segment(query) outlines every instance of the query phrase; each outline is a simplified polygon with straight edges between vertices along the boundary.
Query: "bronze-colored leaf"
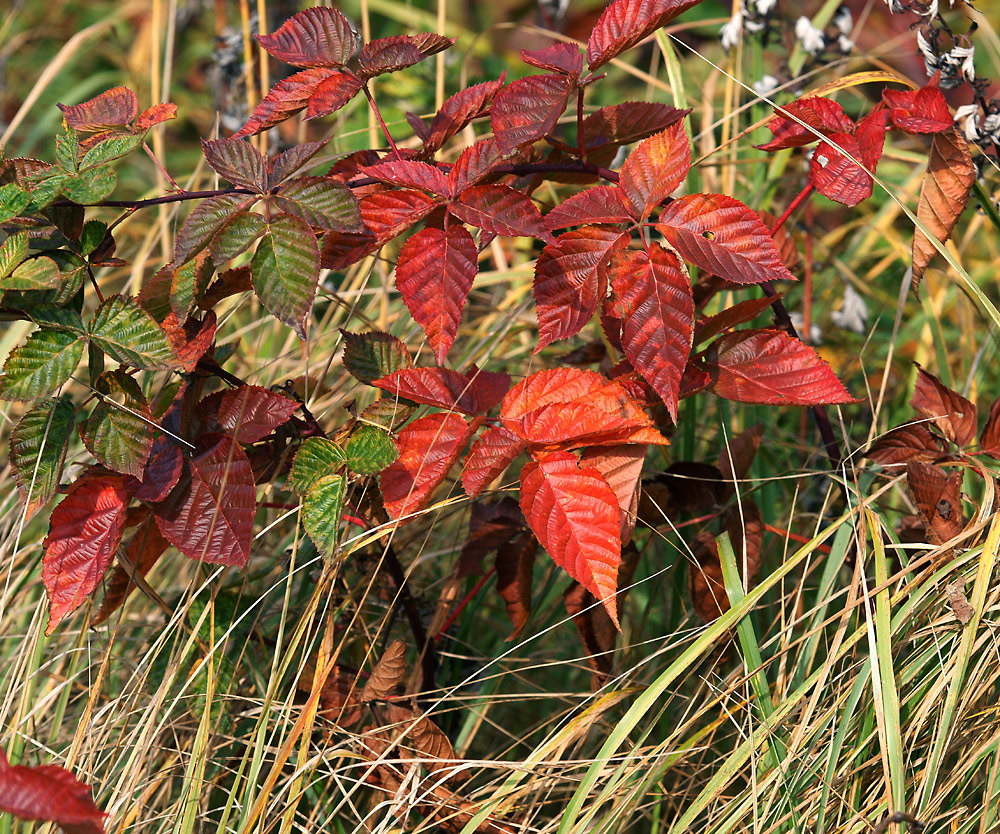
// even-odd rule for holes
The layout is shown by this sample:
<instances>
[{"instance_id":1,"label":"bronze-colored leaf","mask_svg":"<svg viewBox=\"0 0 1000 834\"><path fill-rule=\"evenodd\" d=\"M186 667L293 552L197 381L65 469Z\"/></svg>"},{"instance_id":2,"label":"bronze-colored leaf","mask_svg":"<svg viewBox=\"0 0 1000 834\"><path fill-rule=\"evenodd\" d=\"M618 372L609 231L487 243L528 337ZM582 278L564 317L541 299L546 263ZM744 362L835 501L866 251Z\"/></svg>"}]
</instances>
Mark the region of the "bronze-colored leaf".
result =
<instances>
[{"instance_id":1,"label":"bronze-colored leaf","mask_svg":"<svg viewBox=\"0 0 1000 834\"><path fill-rule=\"evenodd\" d=\"M538 546L537 540L531 533L525 533L514 539L506 541L498 548L495 563L497 575L497 589L507 608L507 613L514 630L506 639L510 641L518 639L529 617L531 606L533 565Z\"/></svg>"},{"instance_id":2,"label":"bronze-colored leaf","mask_svg":"<svg viewBox=\"0 0 1000 834\"><path fill-rule=\"evenodd\" d=\"M392 730L397 738L402 735L399 745L402 754L415 755L421 765L429 771L435 773L454 770L458 758L446 734L429 718L412 709L390 702L386 707L386 714L390 722L396 725ZM449 780L467 778L467 771L461 771L445 776Z\"/></svg>"},{"instance_id":3,"label":"bronze-colored leaf","mask_svg":"<svg viewBox=\"0 0 1000 834\"><path fill-rule=\"evenodd\" d=\"M763 424L758 424L745 430L730 440L726 448L722 449L719 456L719 469L726 484L727 494L732 494L735 490L737 484L745 478L752 464L760 445L764 431Z\"/></svg>"},{"instance_id":4,"label":"bronze-colored leaf","mask_svg":"<svg viewBox=\"0 0 1000 834\"><path fill-rule=\"evenodd\" d=\"M336 664L322 686L319 715L326 720L342 728L351 727L359 721L362 715L362 706L359 698L354 674ZM315 672L315 664L310 660L304 667L298 679L298 689L307 693L311 691Z\"/></svg>"},{"instance_id":5,"label":"bronze-colored leaf","mask_svg":"<svg viewBox=\"0 0 1000 834\"><path fill-rule=\"evenodd\" d=\"M402 680L406 670L406 643L401 640L394 640L385 650L362 689L360 698L364 702L379 700L386 700Z\"/></svg>"},{"instance_id":6,"label":"bronze-colored leaf","mask_svg":"<svg viewBox=\"0 0 1000 834\"><path fill-rule=\"evenodd\" d=\"M929 537L934 544L944 543L961 533L965 525L964 511L961 496L962 473L959 469L950 473L938 466L912 461L907 464L907 482L921 515L928 527Z\"/></svg>"},{"instance_id":7,"label":"bronze-colored leaf","mask_svg":"<svg viewBox=\"0 0 1000 834\"><path fill-rule=\"evenodd\" d=\"M977 432L977 409L969 400L947 387L935 376L918 367L918 376L914 393L910 403L921 417L931 420L946 438L960 447L964 447L972 442Z\"/></svg>"},{"instance_id":8,"label":"bronze-colored leaf","mask_svg":"<svg viewBox=\"0 0 1000 834\"><path fill-rule=\"evenodd\" d=\"M975 612L973 607L969 602L965 594L965 578L959 577L946 586L946 595L950 606L956 616L963 625L968 624Z\"/></svg>"},{"instance_id":9,"label":"bronze-colored leaf","mask_svg":"<svg viewBox=\"0 0 1000 834\"><path fill-rule=\"evenodd\" d=\"M968 143L955 127L934 135L927 168L921 187L916 215L941 242L947 241L958 219L968 202L971 187L975 179L975 169ZM918 228L914 233L912 253L912 281L915 289L927 266L937 251L933 244Z\"/></svg>"},{"instance_id":10,"label":"bronze-colored leaf","mask_svg":"<svg viewBox=\"0 0 1000 834\"><path fill-rule=\"evenodd\" d=\"M949 457L942 447L942 442L922 423L914 423L901 426L892 430L876 440L865 454L868 459L887 467L903 464L911 460L930 463Z\"/></svg>"},{"instance_id":11,"label":"bronze-colored leaf","mask_svg":"<svg viewBox=\"0 0 1000 834\"><path fill-rule=\"evenodd\" d=\"M1000 396L991 405L988 418L980 436L980 445L982 452L997 460L1000 460Z\"/></svg>"}]
</instances>

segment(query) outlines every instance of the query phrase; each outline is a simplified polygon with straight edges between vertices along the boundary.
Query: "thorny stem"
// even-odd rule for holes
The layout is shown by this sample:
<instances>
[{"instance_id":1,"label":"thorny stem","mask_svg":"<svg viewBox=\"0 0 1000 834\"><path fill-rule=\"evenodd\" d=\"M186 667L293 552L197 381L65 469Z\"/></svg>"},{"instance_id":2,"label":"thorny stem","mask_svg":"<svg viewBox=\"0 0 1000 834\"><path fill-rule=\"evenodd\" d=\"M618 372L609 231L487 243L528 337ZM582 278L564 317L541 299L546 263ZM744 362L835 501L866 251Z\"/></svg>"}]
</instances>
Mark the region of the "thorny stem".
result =
<instances>
[{"instance_id":1,"label":"thorny stem","mask_svg":"<svg viewBox=\"0 0 1000 834\"><path fill-rule=\"evenodd\" d=\"M581 162L585 162L586 155L584 141L583 121L584 103L584 87L579 87L577 93L577 111L576 115L577 121L577 148L579 157Z\"/></svg>"},{"instance_id":2,"label":"thorny stem","mask_svg":"<svg viewBox=\"0 0 1000 834\"><path fill-rule=\"evenodd\" d=\"M401 155L382 117L379 109L366 83L362 88L386 139L396 158L397 159L402 159Z\"/></svg>"}]
</instances>

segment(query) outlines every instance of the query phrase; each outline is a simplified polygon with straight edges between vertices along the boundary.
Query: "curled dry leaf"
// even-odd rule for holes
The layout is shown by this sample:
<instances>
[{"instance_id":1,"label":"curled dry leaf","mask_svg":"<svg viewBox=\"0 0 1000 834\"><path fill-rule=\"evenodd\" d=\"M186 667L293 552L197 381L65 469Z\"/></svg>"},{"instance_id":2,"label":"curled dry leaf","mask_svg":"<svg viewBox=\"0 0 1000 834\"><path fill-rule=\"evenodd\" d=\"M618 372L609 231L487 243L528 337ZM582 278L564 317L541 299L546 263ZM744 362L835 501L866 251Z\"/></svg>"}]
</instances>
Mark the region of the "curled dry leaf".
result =
<instances>
[{"instance_id":1,"label":"curled dry leaf","mask_svg":"<svg viewBox=\"0 0 1000 834\"><path fill-rule=\"evenodd\" d=\"M965 525L964 511L961 496L962 470L949 472L937 466L913 461L907 463L907 482L922 517L927 525L929 537L934 544L943 544L961 533Z\"/></svg>"},{"instance_id":2,"label":"curled dry leaf","mask_svg":"<svg viewBox=\"0 0 1000 834\"><path fill-rule=\"evenodd\" d=\"M991 406L988 418L980 436L980 445L982 452L995 459L1000 460L1000 397Z\"/></svg>"},{"instance_id":3,"label":"curled dry leaf","mask_svg":"<svg viewBox=\"0 0 1000 834\"><path fill-rule=\"evenodd\" d=\"M935 376L919 367L916 386L910 404L920 416L933 422L946 438L960 447L970 444L977 434L977 409L971 402L946 386Z\"/></svg>"},{"instance_id":4,"label":"curled dry leaf","mask_svg":"<svg viewBox=\"0 0 1000 834\"><path fill-rule=\"evenodd\" d=\"M735 491L737 483L745 478L751 466L759 448L764 432L763 424L758 424L735 436L719 454L719 469L726 484L727 493L730 494Z\"/></svg>"},{"instance_id":5,"label":"curled dry leaf","mask_svg":"<svg viewBox=\"0 0 1000 834\"><path fill-rule=\"evenodd\" d=\"M911 460L929 463L943 459L948 456L942 447L942 441L931 432L923 422L904 425L892 430L876 440L865 454L868 459L887 467L899 465Z\"/></svg>"},{"instance_id":6,"label":"curled dry leaf","mask_svg":"<svg viewBox=\"0 0 1000 834\"><path fill-rule=\"evenodd\" d=\"M401 640L394 640L386 649L372 671L361 692L361 700L365 702L376 700L385 700L402 680L406 670L406 643Z\"/></svg>"},{"instance_id":7,"label":"curled dry leaf","mask_svg":"<svg viewBox=\"0 0 1000 834\"><path fill-rule=\"evenodd\" d=\"M446 734L428 717L420 714L415 710L390 702L386 707L386 714L389 720L397 726L392 729L394 736L400 738L399 747L402 754L416 755L421 765L431 772L441 774L454 768L457 763L457 757L453 747ZM461 771L445 776L449 780L463 777L467 773Z\"/></svg>"},{"instance_id":8,"label":"curled dry leaf","mask_svg":"<svg viewBox=\"0 0 1000 834\"><path fill-rule=\"evenodd\" d=\"M974 608L969 602L965 594L965 578L959 577L946 586L946 594L949 604L956 616L963 625L968 624L975 612Z\"/></svg>"}]
</instances>

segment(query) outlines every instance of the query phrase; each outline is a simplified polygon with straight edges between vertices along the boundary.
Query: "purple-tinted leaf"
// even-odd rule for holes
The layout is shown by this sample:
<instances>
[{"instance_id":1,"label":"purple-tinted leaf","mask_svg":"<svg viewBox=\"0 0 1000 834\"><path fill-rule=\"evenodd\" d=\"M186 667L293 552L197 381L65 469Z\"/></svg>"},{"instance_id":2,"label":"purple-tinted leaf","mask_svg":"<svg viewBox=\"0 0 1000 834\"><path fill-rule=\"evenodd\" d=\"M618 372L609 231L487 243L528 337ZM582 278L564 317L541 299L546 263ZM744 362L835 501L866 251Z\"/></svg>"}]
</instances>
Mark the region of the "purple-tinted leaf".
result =
<instances>
[{"instance_id":1,"label":"purple-tinted leaf","mask_svg":"<svg viewBox=\"0 0 1000 834\"><path fill-rule=\"evenodd\" d=\"M294 15L273 33L265 35L255 35L256 40L271 55L288 64L301 67L338 67L346 64L357 49L358 34L351 22L337 10L325 7L314 7Z\"/></svg>"},{"instance_id":2,"label":"purple-tinted leaf","mask_svg":"<svg viewBox=\"0 0 1000 834\"><path fill-rule=\"evenodd\" d=\"M242 139L224 138L211 141L202 140L202 148L207 162L217 173L232 184L261 192L266 188L266 168L264 160L259 151L249 142Z\"/></svg>"},{"instance_id":3,"label":"purple-tinted leaf","mask_svg":"<svg viewBox=\"0 0 1000 834\"><path fill-rule=\"evenodd\" d=\"M574 83L565 76L556 74L530 76L516 80L501 90L494 99L491 110L491 121L495 139L501 151L507 152L540 139L550 133L565 110Z\"/></svg>"}]
</instances>

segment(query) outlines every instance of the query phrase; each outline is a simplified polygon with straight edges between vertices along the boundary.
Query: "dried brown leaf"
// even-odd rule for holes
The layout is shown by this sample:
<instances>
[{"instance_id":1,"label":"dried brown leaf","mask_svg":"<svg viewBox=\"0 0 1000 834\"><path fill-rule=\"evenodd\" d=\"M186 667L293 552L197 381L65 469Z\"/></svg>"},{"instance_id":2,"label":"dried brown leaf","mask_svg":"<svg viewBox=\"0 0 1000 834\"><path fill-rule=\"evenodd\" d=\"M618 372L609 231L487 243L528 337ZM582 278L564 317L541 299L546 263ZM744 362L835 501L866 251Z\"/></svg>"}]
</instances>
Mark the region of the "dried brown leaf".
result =
<instances>
[{"instance_id":1,"label":"dried brown leaf","mask_svg":"<svg viewBox=\"0 0 1000 834\"><path fill-rule=\"evenodd\" d=\"M918 376L914 393L909 403L920 416L932 421L945 437L960 447L964 447L972 442L977 432L977 409L969 400L944 385L937 377L918 367Z\"/></svg>"},{"instance_id":2,"label":"dried brown leaf","mask_svg":"<svg viewBox=\"0 0 1000 834\"><path fill-rule=\"evenodd\" d=\"M385 700L402 680L406 670L406 643L401 640L394 640L386 649L372 671L361 692L361 700L365 702L377 700Z\"/></svg>"},{"instance_id":3,"label":"dried brown leaf","mask_svg":"<svg viewBox=\"0 0 1000 834\"><path fill-rule=\"evenodd\" d=\"M907 482L921 515L928 527L929 537L934 544L944 543L962 532L965 524L964 512L961 498L962 470L948 472L938 466L912 461L907 464Z\"/></svg>"},{"instance_id":4,"label":"dried brown leaf","mask_svg":"<svg viewBox=\"0 0 1000 834\"><path fill-rule=\"evenodd\" d=\"M390 702L386 708L386 717L396 726L391 729L394 739L402 737L399 744L402 759L406 755L413 755L425 769L435 773L449 771L455 768L457 757L453 747L446 734L429 718L412 709ZM465 770L447 775L448 780L464 779L469 775Z\"/></svg>"},{"instance_id":5,"label":"dried brown leaf","mask_svg":"<svg viewBox=\"0 0 1000 834\"><path fill-rule=\"evenodd\" d=\"M498 548L495 563L497 575L497 589L507 608L507 613L514 630L506 639L510 641L518 639L529 617L531 606L533 565L538 546L537 540L531 533L525 533L515 539L505 542Z\"/></svg>"},{"instance_id":6,"label":"dried brown leaf","mask_svg":"<svg viewBox=\"0 0 1000 834\"><path fill-rule=\"evenodd\" d=\"M731 494L735 491L737 483L745 478L752 464L760 445L764 431L763 424L758 424L738 434L730 440L727 447L720 452L719 459L719 469L726 484L727 494Z\"/></svg>"},{"instance_id":7,"label":"dried brown leaf","mask_svg":"<svg viewBox=\"0 0 1000 834\"><path fill-rule=\"evenodd\" d=\"M959 577L946 586L946 595L949 603L954 613L961 623L965 626L971 620L975 612L973 607L970 604L965 594L965 578Z\"/></svg>"},{"instance_id":8,"label":"dried brown leaf","mask_svg":"<svg viewBox=\"0 0 1000 834\"><path fill-rule=\"evenodd\" d=\"M890 431L875 441L866 453L868 459L885 466L901 465L911 460L930 463L948 457L942 448L942 442L932 434L924 423L905 424Z\"/></svg>"},{"instance_id":9,"label":"dried brown leaf","mask_svg":"<svg viewBox=\"0 0 1000 834\"><path fill-rule=\"evenodd\" d=\"M991 406L988 418L980 436L980 445L982 452L997 460L1000 460L1000 398L997 398Z\"/></svg>"}]
</instances>

